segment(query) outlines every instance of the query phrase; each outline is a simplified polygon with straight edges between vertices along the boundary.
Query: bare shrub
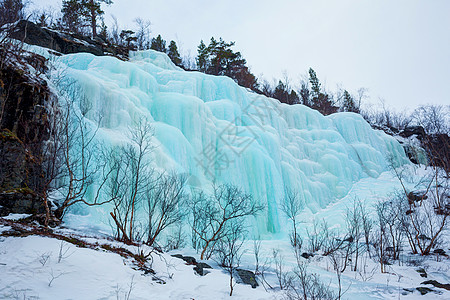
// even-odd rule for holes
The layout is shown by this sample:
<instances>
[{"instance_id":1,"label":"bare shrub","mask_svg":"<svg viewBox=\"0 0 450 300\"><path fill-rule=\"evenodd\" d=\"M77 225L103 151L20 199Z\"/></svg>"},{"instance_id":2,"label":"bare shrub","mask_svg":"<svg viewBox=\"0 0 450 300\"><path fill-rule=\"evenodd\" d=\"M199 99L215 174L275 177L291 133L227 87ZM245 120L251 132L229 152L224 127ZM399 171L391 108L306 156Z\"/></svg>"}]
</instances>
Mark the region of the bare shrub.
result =
<instances>
[{"instance_id":1,"label":"bare shrub","mask_svg":"<svg viewBox=\"0 0 450 300\"><path fill-rule=\"evenodd\" d=\"M226 271L229 274L230 280L229 279L230 294L228 295L232 296L233 291L235 283L233 282L234 274L239 266L242 254L242 248L245 238L245 233L243 221L238 219L234 219L226 224L228 234L227 234L217 242L214 252L219 263Z\"/></svg>"},{"instance_id":2,"label":"bare shrub","mask_svg":"<svg viewBox=\"0 0 450 300\"><path fill-rule=\"evenodd\" d=\"M316 274L311 274L307 272L307 265L303 263L299 263L293 272L292 282L289 287L286 291L286 295L288 299L292 300L323 299L338 299L336 295L330 290L329 286L327 286L321 282L320 277Z\"/></svg>"},{"instance_id":3,"label":"bare shrub","mask_svg":"<svg viewBox=\"0 0 450 300\"><path fill-rule=\"evenodd\" d=\"M302 239L298 233L298 217L300 213L304 208L304 204L300 197L300 194L296 191L289 189L285 189L285 195L284 200L281 205L281 209L286 216L292 223L292 231L290 235L290 241L295 250L296 251L300 250L303 242Z\"/></svg>"},{"instance_id":4,"label":"bare shrub","mask_svg":"<svg viewBox=\"0 0 450 300\"><path fill-rule=\"evenodd\" d=\"M256 204L251 195L245 193L237 187L230 184L222 184L213 186L213 195L209 196L201 192L195 194L191 203L191 227L195 236L194 241L194 247L197 249L202 249L200 258L202 259L210 257L215 247L216 243L230 234L227 224L231 221L237 221L242 220L249 216L254 216L263 209L263 206Z\"/></svg>"}]
</instances>

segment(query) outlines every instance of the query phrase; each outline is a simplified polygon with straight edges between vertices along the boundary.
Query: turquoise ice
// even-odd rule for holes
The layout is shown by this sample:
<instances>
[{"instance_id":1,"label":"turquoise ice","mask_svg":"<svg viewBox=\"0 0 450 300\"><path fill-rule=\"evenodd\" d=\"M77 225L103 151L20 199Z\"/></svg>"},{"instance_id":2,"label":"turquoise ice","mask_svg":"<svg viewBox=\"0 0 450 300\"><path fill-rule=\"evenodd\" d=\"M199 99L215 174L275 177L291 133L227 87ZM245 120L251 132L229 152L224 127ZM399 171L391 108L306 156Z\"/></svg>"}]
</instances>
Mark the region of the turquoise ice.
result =
<instances>
[{"instance_id":1,"label":"turquoise ice","mask_svg":"<svg viewBox=\"0 0 450 300\"><path fill-rule=\"evenodd\" d=\"M127 142L127 129L143 116L151 122L155 132L153 141L157 147L152 154L152 162L158 169L188 173L190 187L209 190L213 181L234 183L252 194L255 200L267 207L266 211L257 217L255 224L261 235L277 233L286 230L280 226L286 221L278 209L286 187L298 190L308 209L313 213L347 195L353 184L363 178L370 177L376 178L388 168L388 157L393 157L395 163L400 165L408 162L402 147L394 138L372 128L360 115L352 113L341 113L325 116L303 105L290 106L250 91L237 85L233 80L227 77L205 75L199 72L187 72L175 66L165 54L150 50L131 53L129 61L122 61L112 57L100 57L83 53L62 56L57 59L55 72L63 73L65 79L77 82L93 108L86 117L95 123L101 114L100 128L97 138L111 145Z\"/></svg>"}]
</instances>

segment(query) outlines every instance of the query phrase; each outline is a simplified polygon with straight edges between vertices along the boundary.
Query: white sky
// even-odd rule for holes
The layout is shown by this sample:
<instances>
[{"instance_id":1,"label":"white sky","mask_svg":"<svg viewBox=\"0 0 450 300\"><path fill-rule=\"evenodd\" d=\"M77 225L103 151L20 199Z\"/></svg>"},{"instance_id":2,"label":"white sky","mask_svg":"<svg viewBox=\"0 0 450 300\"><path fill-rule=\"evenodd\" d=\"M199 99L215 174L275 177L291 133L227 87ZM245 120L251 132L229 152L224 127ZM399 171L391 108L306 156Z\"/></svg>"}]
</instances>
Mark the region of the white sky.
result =
<instances>
[{"instance_id":1,"label":"white sky","mask_svg":"<svg viewBox=\"0 0 450 300\"><path fill-rule=\"evenodd\" d=\"M380 97L385 99L387 105L398 109L412 108L420 104L431 103L450 104L450 0L256 0L229 0L225 1L203 0L115 0L111 7L105 7L107 26L111 23L111 13L117 17L122 28L133 28L133 18L139 17L152 21L152 35L161 34L165 40L174 39L185 54L190 48L191 54L196 55L196 48L202 38L207 44L211 36L223 38L227 41L236 41L235 50L241 52L256 76L263 74L266 79L281 78L283 71L287 71L294 85L298 84L300 78L312 67L326 87L334 92L338 83L353 93L360 87L368 88L372 102L377 102ZM59 0L34 0L34 6L61 5Z\"/></svg>"}]
</instances>

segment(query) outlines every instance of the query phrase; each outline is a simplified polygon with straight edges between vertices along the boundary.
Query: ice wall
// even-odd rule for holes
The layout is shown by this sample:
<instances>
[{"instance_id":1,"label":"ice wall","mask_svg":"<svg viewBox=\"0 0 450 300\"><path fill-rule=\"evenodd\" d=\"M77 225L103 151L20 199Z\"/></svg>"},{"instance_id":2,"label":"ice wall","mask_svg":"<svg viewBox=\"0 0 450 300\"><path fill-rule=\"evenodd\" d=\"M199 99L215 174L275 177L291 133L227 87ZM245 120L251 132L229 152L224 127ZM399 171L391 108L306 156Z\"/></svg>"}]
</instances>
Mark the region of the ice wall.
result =
<instances>
[{"instance_id":1,"label":"ice wall","mask_svg":"<svg viewBox=\"0 0 450 300\"><path fill-rule=\"evenodd\" d=\"M239 86L231 78L206 75L198 72L186 72L173 65L167 56L161 53L150 51L131 53L130 61L126 62L110 57L98 57L88 54L65 55L57 59L55 72L64 73L64 78L74 80L80 85L92 107L88 116L93 122L102 114L98 137L111 144L118 143L127 139L126 133L129 126L144 116L150 120L155 130L154 142L158 145L152 159L157 167L190 174L190 186L209 189L212 181L235 183L254 195L254 200L266 205L267 209L255 222L261 234L279 232L284 219L278 208L283 198L284 187L288 186L299 191L308 209L314 212L325 207L331 202L347 194L353 183L365 177L376 177L387 168L387 155L392 156L398 165L408 162L403 149L397 141L380 131L373 130L359 115L351 113L340 113L325 117L316 111L302 105L289 106L272 99L253 93Z\"/></svg>"}]
</instances>

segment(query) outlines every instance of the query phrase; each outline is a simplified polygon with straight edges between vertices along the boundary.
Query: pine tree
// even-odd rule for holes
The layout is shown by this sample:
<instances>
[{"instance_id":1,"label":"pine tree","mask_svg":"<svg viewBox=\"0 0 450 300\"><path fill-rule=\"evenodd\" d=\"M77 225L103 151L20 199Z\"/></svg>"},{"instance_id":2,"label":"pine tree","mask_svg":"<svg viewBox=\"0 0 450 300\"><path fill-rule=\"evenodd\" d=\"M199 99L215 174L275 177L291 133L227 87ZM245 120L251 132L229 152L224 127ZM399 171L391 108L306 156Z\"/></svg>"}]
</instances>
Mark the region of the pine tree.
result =
<instances>
[{"instance_id":1,"label":"pine tree","mask_svg":"<svg viewBox=\"0 0 450 300\"><path fill-rule=\"evenodd\" d=\"M86 24L82 16L82 12L83 8L80 0L64 0L62 4L62 10L61 8L62 16L62 23L65 29L66 29L70 32L77 33L81 33Z\"/></svg>"},{"instance_id":2,"label":"pine tree","mask_svg":"<svg viewBox=\"0 0 450 300\"><path fill-rule=\"evenodd\" d=\"M328 115L334 113L338 110L338 107L334 106L332 98L328 94L321 91L321 85L318 79L316 72L311 68L309 70L309 75L310 75L309 79L311 86L311 104L310 102L312 108L317 110L324 115Z\"/></svg>"},{"instance_id":3,"label":"pine tree","mask_svg":"<svg viewBox=\"0 0 450 300\"><path fill-rule=\"evenodd\" d=\"M134 36L135 32L131 30L122 30L120 34L120 36L121 40L125 41L126 45L125 45L128 50L135 50L135 47L134 42L138 39Z\"/></svg>"},{"instance_id":4,"label":"pine tree","mask_svg":"<svg viewBox=\"0 0 450 300\"><path fill-rule=\"evenodd\" d=\"M343 110L347 112L354 112L358 113L359 111L356 106L355 102L353 98L346 89L345 91L344 89L344 96L343 94L344 99L343 106Z\"/></svg>"},{"instance_id":5,"label":"pine tree","mask_svg":"<svg viewBox=\"0 0 450 300\"><path fill-rule=\"evenodd\" d=\"M169 45L167 54L174 64L178 66L181 66L182 62L182 60L178 51L177 47L176 42L172 40Z\"/></svg>"},{"instance_id":6,"label":"pine tree","mask_svg":"<svg viewBox=\"0 0 450 300\"><path fill-rule=\"evenodd\" d=\"M208 67L208 49L204 43L202 39L197 49L198 53L198 55L196 59L197 69L202 72L206 73L206 71Z\"/></svg>"},{"instance_id":7,"label":"pine tree","mask_svg":"<svg viewBox=\"0 0 450 300\"><path fill-rule=\"evenodd\" d=\"M306 81L302 81L301 86L300 95L302 103L302 104L306 106L311 107L310 94L311 94L309 89L308 84Z\"/></svg>"},{"instance_id":8,"label":"pine tree","mask_svg":"<svg viewBox=\"0 0 450 300\"><path fill-rule=\"evenodd\" d=\"M63 0L61 13L63 14L62 19L63 25L71 32L79 33L83 32L83 28L90 27L92 32L92 37L97 36L97 22L100 17L105 13L101 8L101 4L104 3L108 5L112 4L112 0Z\"/></svg>"},{"instance_id":9,"label":"pine tree","mask_svg":"<svg viewBox=\"0 0 450 300\"><path fill-rule=\"evenodd\" d=\"M162 39L161 35L158 35L157 38L152 38L151 45L150 49L154 49L153 50L166 53L167 51L166 45L166 41Z\"/></svg>"},{"instance_id":10,"label":"pine tree","mask_svg":"<svg viewBox=\"0 0 450 300\"><path fill-rule=\"evenodd\" d=\"M112 4L112 0L82 0L83 12L83 16L89 21L92 31L92 37L95 37L97 34L97 19L102 16L104 12L101 8L101 4L104 3L108 5Z\"/></svg>"},{"instance_id":11,"label":"pine tree","mask_svg":"<svg viewBox=\"0 0 450 300\"><path fill-rule=\"evenodd\" d=\"M235 80L240 85L256 90L258 86L256 78L250 71L246 65L246 61L242 56L240 52L234 52L231 48L236 43L232 42L227 43L221 37L218 42L213 36L207 48L203 41L201 41L198 47L198 55L196 59L198 70L205 73L215 75L227 76Z\"/></svg>"},{"instance_id":12,"label":"pine tree","mask_svg":"<svg viewBox=\"0 0 450 300\"><path fill-rule=\"evenodd\" d=\"M320 91L321 85L317 77L317 75L315 71L311 68L309 70L309 79L311 86L311 96L315 99L317 99L322 91Z\"/></svg>"}]
</instances>

